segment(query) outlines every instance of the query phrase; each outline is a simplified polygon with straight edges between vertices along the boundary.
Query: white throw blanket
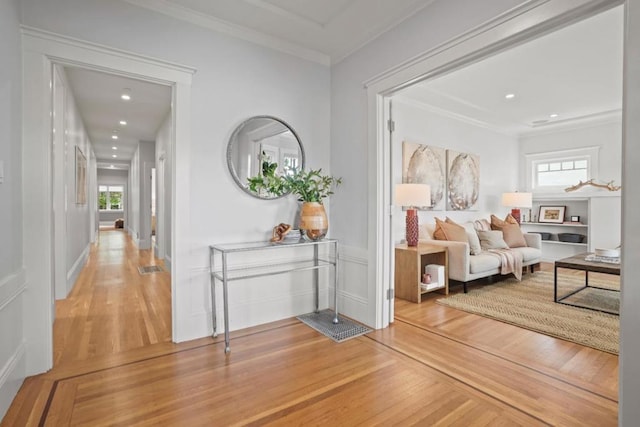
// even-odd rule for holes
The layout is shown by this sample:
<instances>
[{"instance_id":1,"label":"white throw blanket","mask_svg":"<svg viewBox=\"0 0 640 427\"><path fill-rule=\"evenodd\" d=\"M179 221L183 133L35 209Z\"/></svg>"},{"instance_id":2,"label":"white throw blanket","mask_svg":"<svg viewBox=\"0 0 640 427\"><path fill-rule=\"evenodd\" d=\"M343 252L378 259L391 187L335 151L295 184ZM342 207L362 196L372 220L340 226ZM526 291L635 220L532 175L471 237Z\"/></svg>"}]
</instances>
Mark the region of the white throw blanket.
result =
<instances>
[{"instance_id":1,"label":"white throw blanket","mask_svg":"<svg viewBox=\"0 0 640 427\"><path fill-rule=\"evenodd\" d=\"M487 251L500 259L501 265L501 274L503 275L513 273L517 280L521 282L522 274L522 267L523 261L522 254L518 252L515 252L510 249L488 249Z\"/></svg>"}]
</instances>

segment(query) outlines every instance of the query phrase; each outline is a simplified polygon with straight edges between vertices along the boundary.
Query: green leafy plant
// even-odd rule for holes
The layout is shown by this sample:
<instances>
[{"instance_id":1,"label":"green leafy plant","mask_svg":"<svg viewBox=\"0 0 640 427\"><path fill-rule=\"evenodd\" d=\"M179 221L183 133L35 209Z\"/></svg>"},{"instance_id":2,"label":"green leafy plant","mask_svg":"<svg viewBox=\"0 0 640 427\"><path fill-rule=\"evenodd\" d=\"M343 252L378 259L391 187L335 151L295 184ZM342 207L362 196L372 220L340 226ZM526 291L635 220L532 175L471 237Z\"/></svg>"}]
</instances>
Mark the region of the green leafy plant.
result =
<instances>
[{"instance_id":1,"label":"green leafy plant","mask_svg":"<svg viewBox=\"0 0 640 427\"><path fill-rule=\"evenodd\" d=\"M268 194L277 197L290 193L295 194L301 202L317 202L322 203L323 199L333 194L333 189L342 183L342 179L322 174L322 169L312 170L307 171L292 169L287 169L286 173L282 175L277 174L277 163L270 162L265 153L261 156L262 162L262 174L254 177L248 178L249 188L252 191L259 194Z\"/></svg>"}]
</instances>

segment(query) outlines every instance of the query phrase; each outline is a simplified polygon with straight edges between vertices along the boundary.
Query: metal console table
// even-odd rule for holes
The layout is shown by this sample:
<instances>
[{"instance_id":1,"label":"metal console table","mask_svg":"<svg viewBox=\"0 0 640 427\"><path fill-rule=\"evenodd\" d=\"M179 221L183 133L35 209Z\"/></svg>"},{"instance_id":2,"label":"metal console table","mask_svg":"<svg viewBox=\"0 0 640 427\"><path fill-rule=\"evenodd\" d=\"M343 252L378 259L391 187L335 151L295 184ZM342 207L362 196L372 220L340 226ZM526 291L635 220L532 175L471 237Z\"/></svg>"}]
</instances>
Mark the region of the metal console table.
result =
<instances>
[{"instance_id":1,"label":"metal console table","mask_svg":"<svg viewBox=\"0 0 640 427\"><path fill-rule=\"evenodd\" d=\"M313 276L315 293L314 300L316 313L319 309L319 294L318 269L334 266L335 312L333 322L335 324L339 323L338 314L338 241L334 239L324 239L317 241L298 241L273 243L269 242L261 242L218 244L209 246L210 252L210 271L213 331L213 337L217 337L217 320L215 290L216 279L221 281L223 286L223 295L225 338L225 354L230 352L228 302L228 282L235 280L281 274L298 271L314 270ZM252 251L273 250L297 248L301 248L313 247L313 256L312 260L285 262L267 265L236 268L229 268L228 259L231 254L238 253L246 253ZM319 254L319 245L333 246L334 258L320 259ZM216 269L215 259L218 255L221 259L221 269Z\"/></svg>"}]
</instances>

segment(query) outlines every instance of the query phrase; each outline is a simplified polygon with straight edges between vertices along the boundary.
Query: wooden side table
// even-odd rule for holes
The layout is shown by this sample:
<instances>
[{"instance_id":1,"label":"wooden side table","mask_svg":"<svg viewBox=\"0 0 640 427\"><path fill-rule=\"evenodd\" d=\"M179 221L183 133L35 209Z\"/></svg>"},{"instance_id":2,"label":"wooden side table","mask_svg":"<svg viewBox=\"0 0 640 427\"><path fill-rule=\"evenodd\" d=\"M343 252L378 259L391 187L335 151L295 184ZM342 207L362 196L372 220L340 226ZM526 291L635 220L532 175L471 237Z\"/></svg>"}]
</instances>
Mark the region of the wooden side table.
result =
<instances>
[{"instance_id":1,"label":"wooden side table","mask_svg":"<svg viewBox=\"0 0 640 427\"><path fill-rule=\"evenodd\" d=\"M420 303L423 295L436 291L448 295L449 291L448 276L448 253L446 247L436 246L420 243L415 247L409 247L405 244L397 245L395 249L395 296L413 302ZM444 283L437 288L426 290L421 289L421 280L426 264L436 264L444 266Z\"/></svg>"}]
</instances>

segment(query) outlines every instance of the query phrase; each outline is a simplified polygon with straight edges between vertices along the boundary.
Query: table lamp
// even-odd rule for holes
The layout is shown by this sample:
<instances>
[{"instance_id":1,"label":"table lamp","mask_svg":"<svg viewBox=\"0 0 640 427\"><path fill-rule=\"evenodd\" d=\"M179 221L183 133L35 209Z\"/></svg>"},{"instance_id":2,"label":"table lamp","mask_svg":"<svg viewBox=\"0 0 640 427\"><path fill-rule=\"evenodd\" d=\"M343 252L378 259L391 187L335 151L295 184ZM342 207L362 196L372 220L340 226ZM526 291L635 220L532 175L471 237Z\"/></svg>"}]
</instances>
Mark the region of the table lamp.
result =
<instances>
[{"instance_id":1,"label":"table lamp","mask_svg":"<svg viewBox=\"0 0 640 427\"><path fill-rule=\"evenodd\" d=\"M408 208L406 214L406 240L408 246L417 246L419 237L418 215L416 207L431 206L431 201L430 186L426 184L397 184L395 188L395 204Z\"/></svg>"},{"instance_id":2,"label":"table lamp","mask_svg":"<svg viewBox=\"0 0 640 427\"><path fill-rule=\"evenodd\" d=\"M532 193L524 192L514 192L510 193L502 193L502 205L508 207L512 207L511 214L517 221L519 223L521 222L520 217L520 208L532 208Z\"/></svg>"}]
</instances>

